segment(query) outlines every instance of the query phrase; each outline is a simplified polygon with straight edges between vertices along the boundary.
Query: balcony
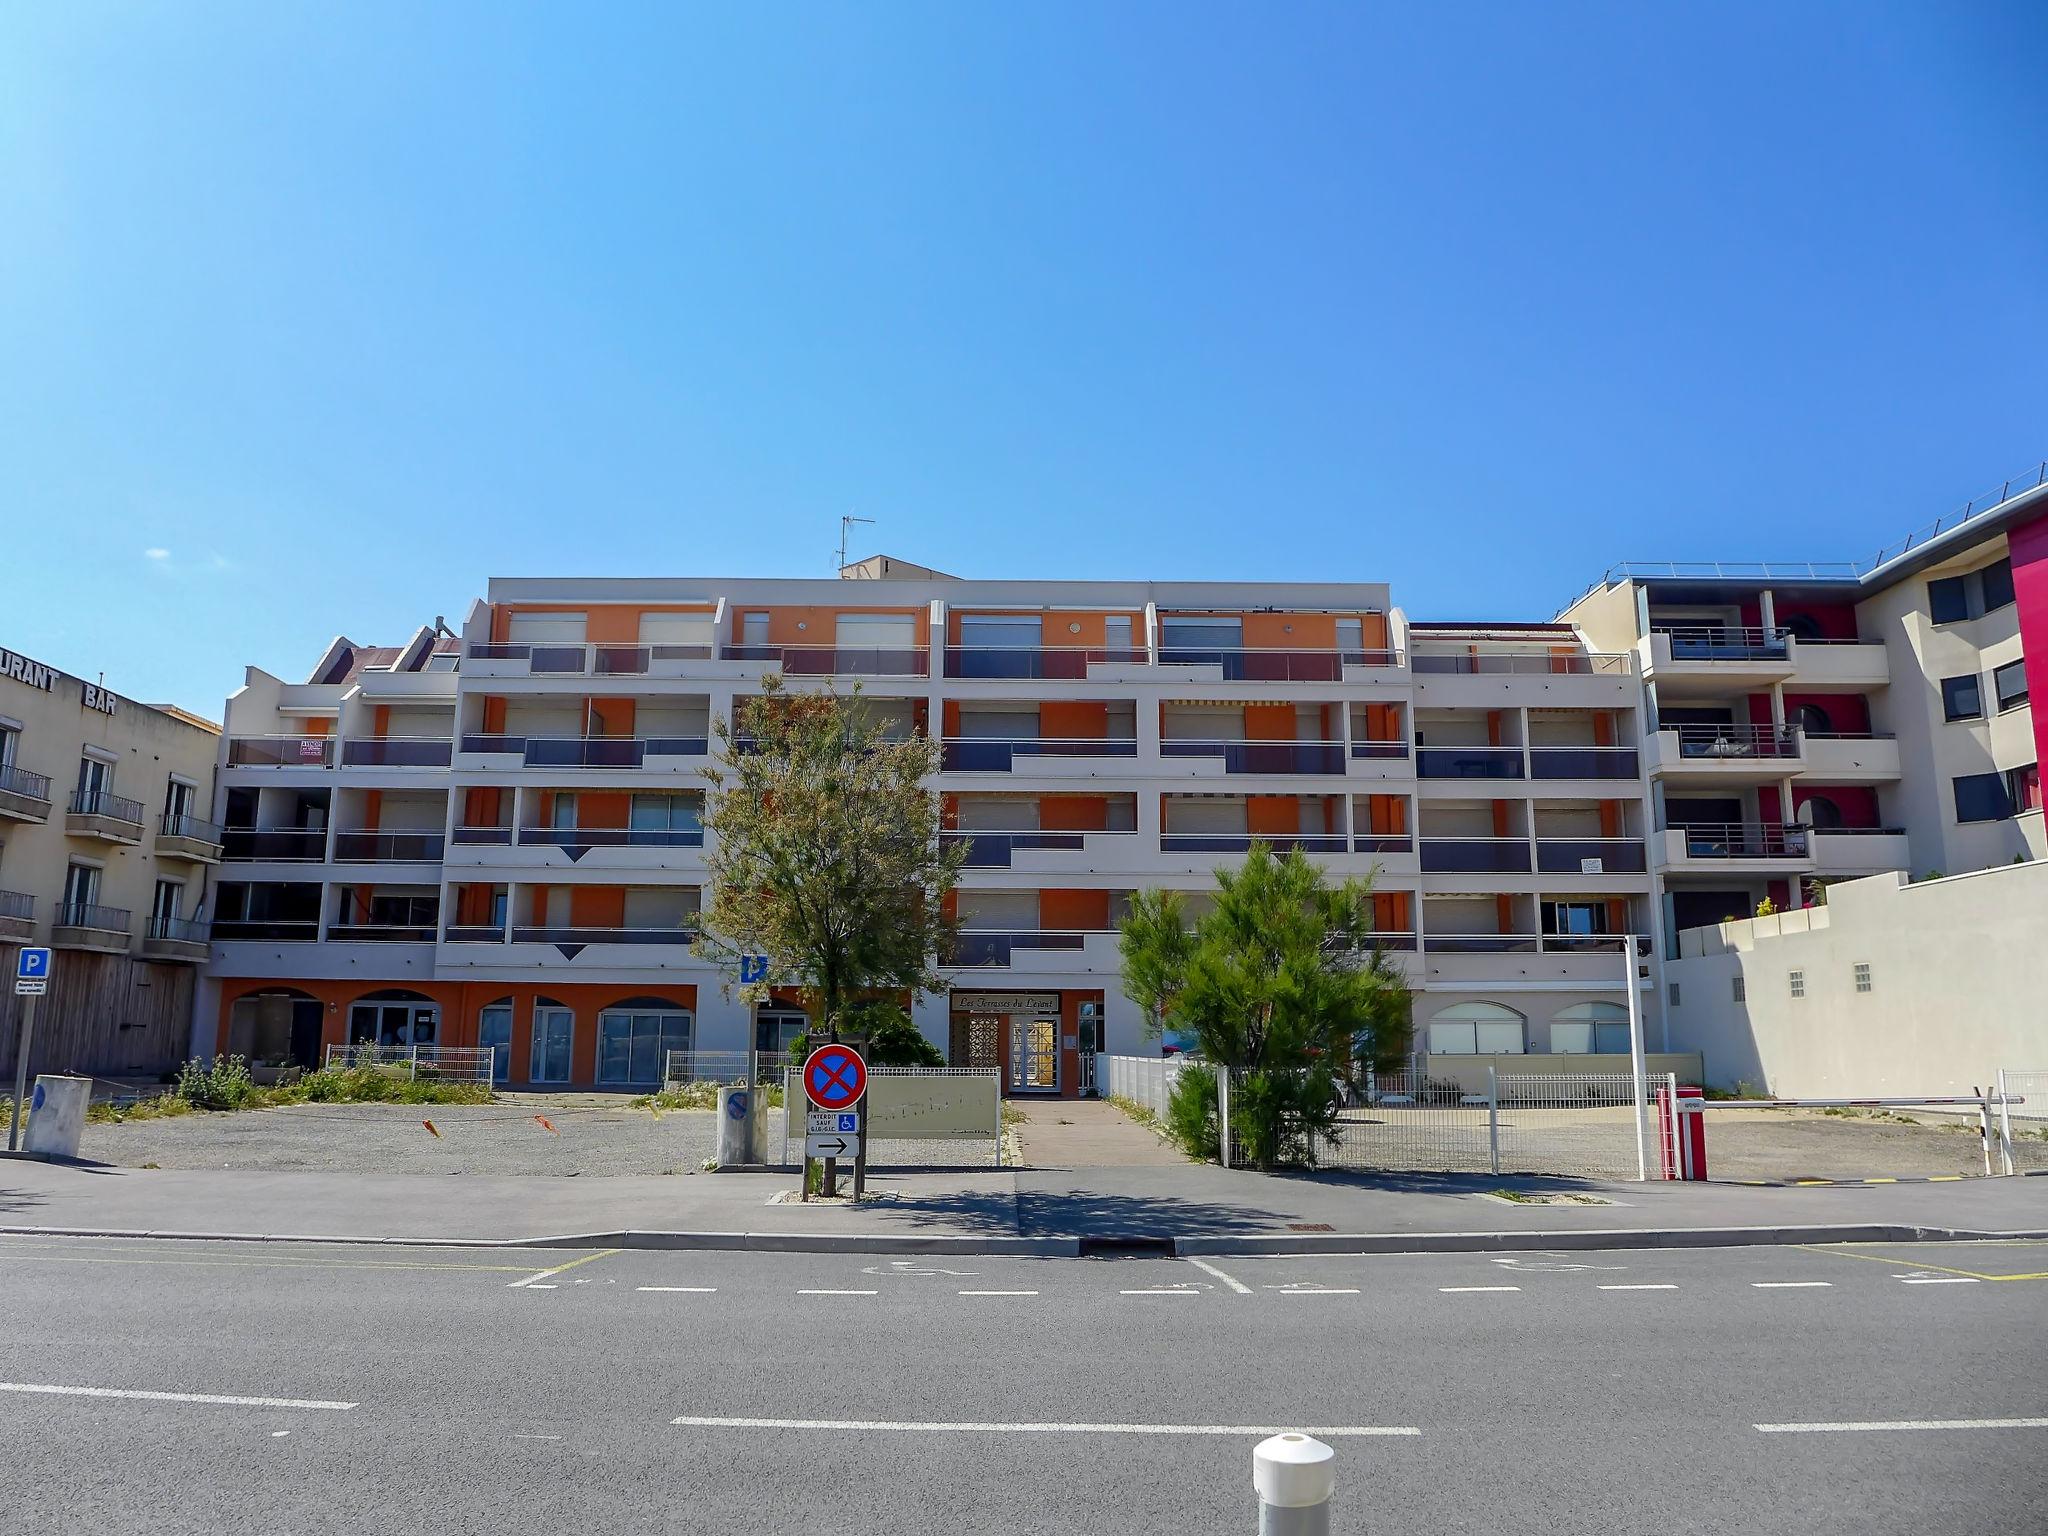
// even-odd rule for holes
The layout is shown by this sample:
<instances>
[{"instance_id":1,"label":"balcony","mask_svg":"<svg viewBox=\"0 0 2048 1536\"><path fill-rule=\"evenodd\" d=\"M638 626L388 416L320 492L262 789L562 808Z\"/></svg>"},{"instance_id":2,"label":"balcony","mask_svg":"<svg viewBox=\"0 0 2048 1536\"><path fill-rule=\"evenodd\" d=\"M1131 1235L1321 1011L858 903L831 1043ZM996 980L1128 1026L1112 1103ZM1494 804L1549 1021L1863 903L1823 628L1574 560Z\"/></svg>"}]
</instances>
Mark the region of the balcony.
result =
<instances>
[{"instance_id":1,"label":"balcony","mask_svg":"<svg viewBox=\"0 0 2048 1536\"><path fill-rule=\"evenodd\" d=\"M326 858L327 832L325 828L246 828L228 827L221 832L222 857L227 860L265 862L320 862Z\"/></svg>"},{"instance_id":2,"label":"balcony","mask_svg":"<svg viewBox=\"0 0 2048 1536\"><path fill-rule=\"evenodd\" d=\"M1014 760L1020 757L1032 759L1031 768L1073 775L1076 767L1068 760L1137 757L1137 741L1130 738L968 738L954 737L941 741L941 768L945 772L1008 773L1017 771ZM1042 764L1039 759L1055 760Z\"/></svg>"},{"instance_id":3,"label":"balcony","mask_svg":"<svg viewBox=\"0 0 2048 1536\"><path fill-rule=\"evenodd\" d=\"M67 810L66 823L67 835L123 845L140 845L145 833L145 812L141 802L114 795L110 791L79 789L74 795Z\"/></svg>"},{"instance_id":4,"label":"balcony","mask_svg":"<svg viewBox=\"0 0 2048 1536\"><path fill-rule=\"evenodd\" d=\"M1628 654L1554 653L1546 648L1475 653L1415 654L1410 658L1418 706L1469 709L1533 704L1553 708L1591 708L1633 706L1636 701L1634 656Z\"/></svg>"},{"instance_id":5,"label":"balcony","mask_svg":"<svg viewBox=\"0 0 2048 1536\"><path fill-rule=\"evenodd\" d=\"M31 822L46 822L52 809L50 778L12 765L0 766L0 816Z\"/></svg>"},{"instance_id":6,"label":"balcony","mask_svg":"<svg viewBox=\"0 0 2048 1536\"><path fill-rule=\"evenodd\" d=\"M52 929L50 942L53 947L101 953L126 953L129 948L132 915L128 910L84 903L65 903L59 907Z\"/></svg>"},{"instance_id":7,"label":"balcony","mask_svg":"<svg viewBox=\"0 0 2048 1536\"><path fill-rule=\"evenodd\" d=\"M1742 824L1707 824L1669 828L1662 835L1664 861L1674 869L1723 869L1736 865L1754 864L1769 867L1795 867L1810 863L1811 855L1807 828L1798 825Z\"/></svg>"},{"instance_id":8,"label":"balcony","mask_svg":"<svg viewBox=\"0 0 2048 1536\"><path fill-rule=\"evenodd\" d=\"M471 642L464 651L472 676L685 676L693 664L711 660L715 651L710 643L598 644L563 642Z\"/></svg>"},{"instance_id":9,"label":"balcony","mask_svg":"<svg viewBox=\"0 0 2048 1536\"><path fill-rule=\"evenodd\" d=\"M515 926L512 931L512 943L586 946L594 944L646 946L651 945L686 946L694 942L698 932L694 926L653 928L549 926Z\"/></svg>"},{"instance_id":10,"label":"balcony","mask_svg":"<svg viewBox=\"0 0 2048 1536\"><path fill-rule=\"evenodd\" d=\"M216 823L187 815L167 811L159 821L153 852L159 859L178 859L193 863L214 864L219 862L223 854L221 829Z\"/></svg>"},{"instance_id":11,"label":"balcony","mask_svg":"<svg viewBox=\"0 0 2048 1536\"><path fill-rule=\"evenodd\" d=\"M1626 677L1631 671L1630 657L1625 654L1571 653L1539 649L1475 653L1417 654L1411 658L1411 668L1418 678L1427 675L1484 675L1551 676L1598 675Z\"/></svg>"},{"instance_id":12,"label":"balcony","mask_svg":"<svg viewBox=\"0 0 2048 1536\"><path fill-rule=\"evenodd\" d=\"M414 863L438 863L443 856L444 834L438 831L357 831L336 831L334 836L332 858L334 862Z\"/></svg>"},{"instance_id":13,"label":"balcony","mask_svg":"<svg viewBox=\"0 0 2048 1536\"><path fill-rule=\"evenodd\" d=\"M1240 775L1339 774L1345 773L1345 753L1342 741L1286 740L1208 740L1180 739L1162 741L1160 749L1163 758L1220 759L1225 774Z\"/></svg>"},{"instance_id":14,"label":"balcony","mask_svg":"<svg viewBox=\"0 0 2048 1536\"><path fill-rule=\"evenodd\" d=\"M1423 747L1417 749L1418 777L1425 779L1449 779L1518 780L1524 777L1524 754L1520 747Z\"/></svg>"},{"instance_id":15,"label":"balcony","mask_svg":"<svg viewBox=\"0 0 2048 1536\"><path fill-rule=\"evenodd\" d=\"M437 936L437 924L433 922L411 924L331 922L327 930L328 941L336 942L433 943Z\"/></svg>"},{"instance_id":16,"label":"balcony","mask_svg":"<svg viewBox=\"0 0 2048 1536\"><path fill-rule=\"evenodd\" d=\"M1789 632L1782 628L1707 624L1653 624L1646 639L1649 674L1663 684L1694 682L1718 688L1758 685L1790 678L1794 670Z\"/></svg>"},{"instance_id":17,"label":"balcony","mask_svg":"<svg viewBox=\"0 0 2048 1536\"><path fill-rule=\"evenodd\" d=\"M940 841L947 846L964 844L968 850L965 862L967 868L1012 868L1014 854L1020 851L1040 851L1082 853L1089 850L1089 838L1109 838L1134 836L1131 830L1113 831L1105 829L1079 830L1052 830L1034 829L1011 831L975 829L942 831Z\"/></svg>"},{"instance_id":18,"label":"balcony","mask_svg":"<svg viewBox=\"0 0 2048 1536\"><path fill-rule=\"evenodd\" d=\"M945 677L968 679L1032 679L1085 680L1094 665L1140 666L1149 664L1148 652L1138 647L1026 647L949 645L945 657Z\"/></svg>"},{"instance_id":19,"label":"balcony","mask_svg":"<svg viewBox=\"0 0 2048 1536\"><path fill-rule=\"evenodd\" d=\"M318 938L318 922L313 919L223 919L215 919L211 927L212 941L313 942Z\"/></svg>"},{"instance_id":20,"label":"balcony","mask_svg":"<svg viewBox=\"0 0 2048 1536\"><path fill-rule=\"evenodd\" d=\"M1343 834L1296 834L1281 832L1257 833L1168 833L1161 834L1160 845L1163 853L1247 853L1254 842L1265 844L1276 853L1297 850L1306 854L1341 854L1348 851L1348 838Z\"/></svg>"},{"instance_id":21,"label":"balcony","mask_svg":"<svg viewBox=\"0 0 2048 1536\"><path fill-rule=\"evenodd\" d=\"M458 826L453 829L452 842L459 846L509 846L514 842L515 829L509 825L475 825L471 826Z\"/></svg>"},{"instance_id":22,"label":"balcony","mask_svg":"<svg viewBox=\"0 0 2048 1536\"><path fill-rule=\"evenodd\" d=\"M566 827L544 826L521 826L517 831L518 845L564 848L627 847L665 848L702 848L704 841L703 828ZM458 829L458 841L464 841L460 833L466 829ZM500 829L473 829L491 831Z\"/></svg>"},{"instance_id":23,"label":"balcony","mask_svg":"<svg viewBox=\"0 0 2048 1536\"><path fill-rule=\"evenodd\" d=\"M1801 733L1767 724L1732 723L1662 724L1651 737L1651 767L1662 775L1703 781L1733 778L1782 777L1801 768Z\"/></svg>"},{"instance_id":24,"label":"balcony","mask_svg":"<svg viewBox=\"0 0 2048 1536\"><path fill-rule=\"evenodd\" d=\"M1520 837L1438 837L1425 834L1420 842L1421 870L1425 873L1530 873L1529 841Z\"/></svg>"},{"instance_id":25,"label":"balcony","mask_svg":"<svg viewBox=\"0 0 2048 1536\"><path fill-rule=\"evenodd\" d=\"M1883 643L1854 640L1827 640L1799 637L1792 641L1791 654L1797 683L1801 688L1822 691L1838 689L1858 691L1888 686L1890 679L1887 649Z\"/></svg>"},{"instance_id":26,"label":"balcony","mask_svg":"<svg viewBox=\"0 0 2048 1536\"><path fill-rule=\"evenodd\" d=\"M1895 736L1871 734L1814 734L1801 731L1804 774L1813 781L1834 784L1872 784L1895 781L1902 776L1900 750Z\"/></svg>"},{"instance_id":27,"label":"balcony","mask_svg":"<svg viewBox=\"0 0 2048 1536\"><path fill-rule=\"evenodd\" d=\"M770 668L789 676L927 677L930 665L929 651L923 647L849 647L770 644L727 644L719 652L723 660L768 664Z\"/></svg>"},{"instance_id":28,"label":"balcony","mask_svg":"<svg viewBox=\"0 0 2048 1536\"><path fill-rule=\"evenodd\" d=\"M1616 934L1511 933L1441 933L1429 931L1423 935L1422 948L1427 975L1438 984L1479 987L1518 982L1607 986L1619 981L1628 962L1622 956L1623 936Z\"/></svg>"},{"instance_id":29,"label":"balcony","mask_svg":"<svg viewBox=\"0 0 2048 1536\"><path fill-rule=\"evenodd\" d=\"M1536 844L1536 872L1547 874L1643 874L1647 868L1645 843L1639 838L1546 838L1539 835Z\"/></svg>"},{"instance_id":30,"label":"balcony","mask_svg":"<svg viewBox=\"0 0 2048 1536\"><path fill-rule=\"evenodd\" d=\"M28 941L34 937L34 897L27 893L0 890L0 939Z\"/></svg>"},{"instance_id":31,"label":"balcony","mask_svg":"<svg viewBox=\"0 0 2048 1536\"><path fill-rule=\"evenodd\" d=\"M1832 827L1810 829L1810 839L1816 871L1825 875L1861 876L1911 868L1910 842L1903 829L1892 827Z\"/></svg>"},{"instance_id":32,"label":"balcony","mask_svg":"<svg viewBox=\"0 0 2048 1536\"><path fill-rule=\"evenodd\" d=\"M1530 776L1535 779L1636 780L1640 779L1640 758L1635 748L1586 746L1582 747L1544 746L1531 748L1529 752Z\"/></svg>"},{"instance_id":33,"label":"balcony","mask_svg":"<svg viewBox=\"0 0 2048 1536\"><path fill-rule=\"evenodd\" d=\"M349 767L446 768L451 764L453 742L450 738L427 737L348 738L342 745L342 765Z\"/></svg>"},{"instance_id":34,"label":"balcony","mask_svg":"<svg viewBox=\"0 0 2048 1536\"><path fill-rule=\"evenodd\" d=\"M333 737L322 735L232 737L228 739L227 764L231 767L269 768L293 767L312 768L330 768L334 765L336 741Z\"/></svg>"},{"instance_id":35,"label":"balcony","mask_svg":"<svg viewBox=\"0 0 2048 1536\"><path fill-rule=\"evenodd\" d=\"M1079 931L962 930L958 935L947 965L961 968L1003 969L1014 966L1018 954L1030 956L1045 952L1076 952L1085 949L1086 933Z\"/></svg>"},{"instance_id":36,"label":"balcony","mask_svg":"<svg viewBox=\"0 0 2048 1536\"><path fill-rule=\"evenodd\" d=\"M202 963L208 959L209 926L205 921L156 916L151 918L140 945L140 953L144 958L187 963Z\"/></svg>"},{"instance_id":37,"label":"balcony","mask_svg":"<svg viewBox=\"0 0 2048 1536\"><path fill-rule=\"evenodd\" d=\"M552 738L517 735L472 733L461 736L459 749L465 754L488 755L518 755L526 767L620 769L637 769L647 765L646 759L658 757L702 758L708 756L710 744L708 736L670 737L580 737Z\"/></svg>"},{"instance_id":38,"label":"balcony","mask_svg":"<svg viewBox=\"0 0 2048 1536\"><path fill-rule=\"evenodd\" d=\"M1398 667L1401 653L1391 650L1285 649L1229 647L1175 647L1162 647L1157 654L1158 665L1214 668L1224 681L1277 682L1342 682L1345 667Z\"/></svg>"}]
</instances>

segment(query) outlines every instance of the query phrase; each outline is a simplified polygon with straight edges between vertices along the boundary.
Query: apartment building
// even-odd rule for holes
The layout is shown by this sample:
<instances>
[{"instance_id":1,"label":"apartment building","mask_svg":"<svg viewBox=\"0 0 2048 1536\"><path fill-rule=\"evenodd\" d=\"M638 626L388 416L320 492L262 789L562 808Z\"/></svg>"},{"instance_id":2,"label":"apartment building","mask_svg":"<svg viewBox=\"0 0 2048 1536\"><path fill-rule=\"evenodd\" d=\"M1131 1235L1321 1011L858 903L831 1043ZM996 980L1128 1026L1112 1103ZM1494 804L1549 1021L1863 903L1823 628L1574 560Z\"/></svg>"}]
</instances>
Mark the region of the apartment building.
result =
<instances>
[{"instance_id":1,"label":"apartment building","mask_svg":"<svg viewBox=\"0 0 2048 1536\"><path fill-rule=\"evenodd\" d=\"M1001 1067L1011 1093L1081 1093L1095 1050L1156 1051L1118 982L1115 925L1132 891L1154 885L1202 893L1255 839L1304 850L1337 873L1374 874L1377 928L1410 979L1419 1049L1442 1055L1626 1052L1623 936L1652 925L1640 682L1631 652L1595 653L1569 625L1410 625L1379 583L977 582L879 558L835 580L496 579L456 633L433 625L395 648L336 642L299 684L253 670L228 707L219 774L224 864L194 1048L308 1062L341 1041L494 1047L504 1083L643 1088L659 1080L667 1050L776 1049L802 1022L787 1000L749 1009L689 946L704 896L704 778L719 721L777 671L794 687L860 687L893 728L938 737L945 836L970 845L946 989L917 1002L915 1020L956 1064Z\"/></svg>"},{"instance_id":2,"label":"apartment building","mask_svg":"<svg viewBox=\"0 0 2048 1536\"><path fill-rule=\"evenodd\" d=\"M1827 565L1636 564L1616 567L1560 616L1593 646L1632 654L1641 689L1652 822L1651 849L1663 953L1674 953L1677 932L1755 913L1765 899L1779 911L1812 903L1828 881L1891 872L1952 874L2044 856L2041 778L2044 727L2029 704L2027 654L2048 654L2048 488L2042 471L1867 559Z\"/></svg>"},{"instance_id":3,"label":"apartment building","mask_svg":"<svg viewBox=\"0 0 2048 1536\"><path fill-rule=\"evenodd\" d=\"M208 957L206 919L219 845L211 816L219 727L174 708L144 705L21 653L0 647L0 962L11 976L18 947L41 944L54 949L50 987L39 1008L30 1069L152 1078L182 1060L188 1039L197 970ZM0 1075L12 1087L22 1004L9 990L0 996Z\"/></svg>"}]
</instances>

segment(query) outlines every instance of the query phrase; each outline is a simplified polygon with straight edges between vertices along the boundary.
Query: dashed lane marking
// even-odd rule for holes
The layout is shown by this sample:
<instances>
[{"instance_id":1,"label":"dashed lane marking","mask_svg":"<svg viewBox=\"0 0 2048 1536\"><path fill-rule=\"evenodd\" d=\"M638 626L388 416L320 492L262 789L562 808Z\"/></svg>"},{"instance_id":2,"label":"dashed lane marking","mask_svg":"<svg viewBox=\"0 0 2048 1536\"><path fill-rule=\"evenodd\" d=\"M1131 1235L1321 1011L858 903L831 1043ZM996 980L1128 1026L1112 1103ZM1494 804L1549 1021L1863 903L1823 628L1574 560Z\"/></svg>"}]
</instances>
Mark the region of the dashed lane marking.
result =
<instances>
[{"instance_id":1,"label":"dashed lane marking","mask_svg":"<svg viewBox=\"0 0 2048 1536\"><path fill-rule=\"evenodd\" d=\"M960 1290L957 1294L967 1297L1030 1297L1039 1295L1038 1290Z\"/></svg>"},{"instance_id":2,"label":"dashed lane marking","mask_svg":"<svg viewBox=\"0 0 2048 1536\"><path fill-rule=\"evenodd\" d=\"M244 1396L187 1393L65 1385L0 1382L0 1392L221 1406L347 1411L358 1405L352 1402L327 1400L305 1400L259 1396Z\"/></svg>"},{"instance_id":3,"label":"dashed lane marking","mask_svg":"<svg viewBox=\"0 0 2048 1536\"><path fill-rule=\"evenodd\" d=\"M680 1416L671 1421L674 1426L696 1428L827 1430L865 1432L1003 1434L1036 1434L1269 1437L1281 1433L1300 1433L1318 1438L1413 1437L1422 1434L1418 1426L1350 1426L1292 1427L1117 1423L1017 1422L969 1422L799 1419Z\"/></svg>"},{"instance_id":4,"label":"dashed lane marking","mask_svg":"<svg viewBox=\"0 0 2048 1536\"><path fill-rule=\"evenodd\" d=\"M1832 1282L1820 1281L1767 1281L1763 1282L1751 1282L1752 1288L1776 1289L1781 1288L1832 1288Z\"/></svg>"},{"instance_id":5,"label":"dashed lane marking","mask_svg":"<svg viewBox=\"0 0 2048 1536\"><path fill-rule=\"evenodd\" d=\"M1439 1292L1449 1294L1504 1292L1518 1292L1522 1289L1517 1286L1448 1286L1438 1288Z\"/></svg>"},{"instance_id":6,"label":"dashed lane marking","mask_svg":"<svg viewBox=\"0 0 2048 1536\"><path fill-rule=\"evenodd\" d=\"M1671 1291L1679 1288L1675 1283L1635 1283L1633 1284L1603 1284L1597 1288L1603 1291Z\"/></svg>"},{"instance_id":7,"label":"dashed lane marking","mask_svg":"<svg viewBox=\"0 0 2048 1536\"><path fill-rule=\"evenodd\" d=\"M1912 1285L1961 1284L1970 1284L1981 1283L1979 1278L1970 1276L1905 1274L1896 1276L1902 1283Z\"/></svg>"},{"instance_id":8,"label":"dashed lane marking","mask_svg":"<svg viewBox=\"0 0 2048 1536\"><path fill-rule=\"evenodd\" d=\"M1198 1298L1202 1292L1189 1288L1134 1288L1120 1290L1119 1294L1127 1296L1148 1296Z\"/></svg>"},{"instance_id":9,"label":"dashed lane marking","mask_svg":"<svg viewBox=\"0 0 2048 1536\"><path fill-rule=\"evenodd\" d=\"M2048 1428L2048 1417L1977 1419L1794 1423L1778 1424L1758 1424L1753 1427L1764 1434L1789 1434L1904 1431L2036 1429Z\"/></svg>"},{"instance_id":10,"label":"dashed lane marking","mask_svg":"<svg viewBox=\"0 0 2048 1536\"><path fill-rule=\"evenodd\" d=\"M559 1287L541 1283L567 1271L617 1254L620 1249L604 1249L551 1268L541 1270L530 1275L525 1279L509 1283L509 1288L555 1289Z\"/></svg>"},{"instance_id":11,"label":"dashed lane marking","mask_svg":"<svg viewBox=\"0 0 2048 1536\"><path fill-rule=\"evenodd\" d=\"M879 1294L877 1289L822 1289L799 1289L796 1294L814 1296L875 1296Z\"/></svg>"},{"instance_id":12,"label":"dashed lane marking","mask_svg":"<svg viewBox=\"0 0 2048 1536\"><path fill-rule=\"evenodd\" d=\"M639 1286L635 1289L640 1292L708 1294L716 1292L717 1287L701 1286L673 1286L655 1285L653 1286Z\"/></svg>"}]
</instances>

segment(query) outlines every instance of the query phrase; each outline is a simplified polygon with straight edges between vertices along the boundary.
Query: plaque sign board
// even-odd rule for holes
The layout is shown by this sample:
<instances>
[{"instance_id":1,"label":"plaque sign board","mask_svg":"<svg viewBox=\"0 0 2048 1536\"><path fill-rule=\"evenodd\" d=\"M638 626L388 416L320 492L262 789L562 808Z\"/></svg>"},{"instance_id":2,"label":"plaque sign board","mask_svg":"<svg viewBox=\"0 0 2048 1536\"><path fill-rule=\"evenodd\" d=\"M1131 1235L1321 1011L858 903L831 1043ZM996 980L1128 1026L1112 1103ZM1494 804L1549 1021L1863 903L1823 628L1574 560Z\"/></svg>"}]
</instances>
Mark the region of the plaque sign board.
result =
<instances>
[{"instance_id":1,"label":"plaque sign board","mask_svg":"<svg viewBox=\"0 0 2048 1536\"><path fill-rule=\"evenodd\" d=\"M978 1014L1056 1014L1060 1011L1060 996L1054 993L998 992L956 992L951 993L951 1011Z\"/></svg>"}]
</instances>

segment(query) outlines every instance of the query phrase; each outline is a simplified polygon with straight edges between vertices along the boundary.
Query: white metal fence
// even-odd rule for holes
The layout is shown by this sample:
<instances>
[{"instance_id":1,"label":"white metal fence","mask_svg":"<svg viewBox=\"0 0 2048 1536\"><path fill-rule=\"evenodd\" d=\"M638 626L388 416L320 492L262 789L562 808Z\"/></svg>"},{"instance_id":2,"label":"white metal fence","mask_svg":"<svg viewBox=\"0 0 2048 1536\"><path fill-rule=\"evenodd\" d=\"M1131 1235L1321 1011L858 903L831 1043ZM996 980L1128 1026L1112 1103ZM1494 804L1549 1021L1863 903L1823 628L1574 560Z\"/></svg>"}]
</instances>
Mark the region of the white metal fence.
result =
<instances>
[{"instance_id":1,"label":"white metal fence","mask_svg":"<svg viewBox=\"0 0 2048 1536\"><path fill-rule=\"evenodd\" d=\"M1994 1086L1999 1112L2001 1138L2013 1172L2048 1169L2048 1071L2000 1069Z\"/></svg>"},{"instance_id":2,"label":"white metal fence","mask_svg":"<svg viewBox=\"0 0 2048 1536\"><path fill-rule=\"evenodd\" d=\"M693 1083L730 1084L745 1083L749 1067L749 1056L745 1051L720 1051L670 1050L666 1056L663 1087L667 1092ZM786 1068L791 1065L786 1054L779 1052L760 1052L754 1059L754 1068L760 1081L779 1082Z\"/></svg>"},{"instance_id":3,"label":"white metal fence","mask_svg":"<svg viewBox=\"0 0 2048 1536\"><path fill-rule=\"evenodd\" d=\"M494 1051L491 1047L413 1046L387 1046L362 1043L327 1046L323 1064L328 1068L375 1068L398 1071L412 1080L433 1079L490 1084L493 1080Z\"/></svg>"},{"instance_id":4,"label":"white metal fence","mask_svg":"<svg viewBox=\"0 0 2048 1536\"><path fill-rule=\"evenodd\" d=\"M1185 1063L1182 1057L1151 1058L1113 1055L1102 1055L1097 1062L1097 1085L1104 1094L1135 1103L1156 1116L1164 1117L1172 1090Z\"/></svg>"}]
</instances>

